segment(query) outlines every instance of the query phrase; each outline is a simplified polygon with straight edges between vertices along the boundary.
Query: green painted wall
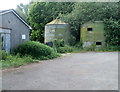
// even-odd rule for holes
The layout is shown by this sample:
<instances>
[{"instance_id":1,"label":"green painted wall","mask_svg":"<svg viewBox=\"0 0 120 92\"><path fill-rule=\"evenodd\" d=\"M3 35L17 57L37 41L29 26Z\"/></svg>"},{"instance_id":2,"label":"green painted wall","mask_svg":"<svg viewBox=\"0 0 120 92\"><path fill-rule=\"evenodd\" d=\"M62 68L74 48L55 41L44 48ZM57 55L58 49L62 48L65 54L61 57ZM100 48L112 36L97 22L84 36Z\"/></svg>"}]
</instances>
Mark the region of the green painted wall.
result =
<instances>
[{"instance_id":1,"label":"green painted wall","mask_svg":"<svg viewBox=\"0 0 120 92\"><path fill-rule=\"evenodd\" d=\"M104 46L105 44L104 30L104 23L100 21L95 21L97 22L92 22L86 23L81 26L81 33L80 37L83 42L83 43L88 42L90 42L96 45L96 42L102 42L102 45L100 46ZM92 31L88 31L88 28L92 28Z\"/></svg>"}]
</instances>

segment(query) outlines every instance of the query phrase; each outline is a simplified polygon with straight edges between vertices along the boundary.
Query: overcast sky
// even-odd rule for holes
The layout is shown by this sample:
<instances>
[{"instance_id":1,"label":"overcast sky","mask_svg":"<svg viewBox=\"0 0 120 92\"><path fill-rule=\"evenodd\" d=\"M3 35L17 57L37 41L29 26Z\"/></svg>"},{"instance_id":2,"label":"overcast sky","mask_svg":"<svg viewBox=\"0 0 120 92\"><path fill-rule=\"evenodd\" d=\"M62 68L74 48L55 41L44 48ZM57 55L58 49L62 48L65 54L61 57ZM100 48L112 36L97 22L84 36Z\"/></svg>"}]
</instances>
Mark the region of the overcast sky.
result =
<instances>
[{"instance_id":1,"label":"overcast sky","mask_svg":"<svg viewBox=\"0 0 120 92\"><path fill-rule=\"evenodd\" d=\"M28 2L32 0L0 0L0 10L6 10L6 9L15 9L17 5L19 5L20 3L27 4ZM106 1L110 2L111 1L113 2L116 1L116 2L120 0L68 0L68 1L101 1L102 2L102 1L105 2ZM60 0L46 0L46 1L60 1ZM65 1L65 0L61 0L61 1ZM40 1L40 0L39 0ZM45 0L44 1L45 1ZM66 1L67 1L67 0Z\"/></svg>"},{"instance_id":2,"label":"overcast sky","mask_svg":"<svg viewBox=\"0 0 120 92\"><path fill-rule=\"evenodd\" d=\"M26 4L31 0L0 0L0 10L13 9L15 9L17 5L21 4L20 3Z\"/></svg>"}]
</instances>

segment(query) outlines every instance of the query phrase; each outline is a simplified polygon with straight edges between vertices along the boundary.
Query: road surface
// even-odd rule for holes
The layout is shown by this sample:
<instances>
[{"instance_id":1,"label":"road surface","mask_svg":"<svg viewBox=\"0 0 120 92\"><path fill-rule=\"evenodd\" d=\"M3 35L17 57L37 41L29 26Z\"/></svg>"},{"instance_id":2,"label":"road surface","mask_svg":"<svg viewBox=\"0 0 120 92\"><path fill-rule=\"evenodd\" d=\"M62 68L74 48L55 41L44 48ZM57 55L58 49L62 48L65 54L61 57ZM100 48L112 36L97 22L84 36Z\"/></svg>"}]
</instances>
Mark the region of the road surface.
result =
<instances>
[{"instance_id":1,"label":"road surface","mask_svg":"<svg viewBox=\"0 0 120 92\"><path fill-rule=\"evenodd\" d=\"M2 76L3 76L2 80L3 84L3 90L117 90L118 88L118 52L90 52L86 53L83 53L69 54L65 56L56 59L50 60L42 61L39 63L32 64L20 67L20 68L4 70Z\"/></svg>"}]
</instances>

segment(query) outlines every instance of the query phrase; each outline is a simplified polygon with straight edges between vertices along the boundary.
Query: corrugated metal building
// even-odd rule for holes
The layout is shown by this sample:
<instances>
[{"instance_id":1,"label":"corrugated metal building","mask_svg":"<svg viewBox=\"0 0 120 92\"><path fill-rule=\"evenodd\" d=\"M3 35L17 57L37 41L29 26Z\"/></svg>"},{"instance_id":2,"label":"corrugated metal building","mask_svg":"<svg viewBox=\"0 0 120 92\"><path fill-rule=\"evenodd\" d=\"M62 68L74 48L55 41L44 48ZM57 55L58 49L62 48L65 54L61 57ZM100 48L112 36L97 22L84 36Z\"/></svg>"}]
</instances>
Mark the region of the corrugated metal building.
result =
<instances>
[{"instance_id":1,"label":"corrugated metal building","mask_svg":"<svg viewBox=\"0 0 120 92\"><path fill-rule=\"evenodd\" d=\"M63 21L59 19L56 19L51 22L46 24L45 29L45 41L44 42L46 43L51 42L56 39L63 39L65 42L65 44L69 44L70 32L69 28L69 24L64 22L65 21Z\"/></svg>"}]
</instances>

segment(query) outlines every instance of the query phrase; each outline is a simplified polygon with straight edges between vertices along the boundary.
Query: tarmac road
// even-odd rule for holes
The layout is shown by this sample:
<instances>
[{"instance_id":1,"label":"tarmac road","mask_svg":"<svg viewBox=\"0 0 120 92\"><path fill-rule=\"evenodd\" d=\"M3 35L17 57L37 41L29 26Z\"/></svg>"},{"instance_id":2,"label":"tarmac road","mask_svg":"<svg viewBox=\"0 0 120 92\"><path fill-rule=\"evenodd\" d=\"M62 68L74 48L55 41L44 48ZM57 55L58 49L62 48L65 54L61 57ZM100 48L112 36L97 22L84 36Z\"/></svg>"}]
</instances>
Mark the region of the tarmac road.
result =
<instances>
[{"instance_id":1,"label":"tarmac road","mask_svg":"<svg viewBox=\"0 0 120 92\"><path fill-rule=\"evenodd\" d=\"M3 90L117 90L118 88L118 52L90 52L86 53L83 53L69 54L60 58L54 59L55 60L50 60L42 61L39 63L32 64L20 67L20 68L4 70L3 73L2 78L2 82Z\"/></svg>"}]
</instances>

